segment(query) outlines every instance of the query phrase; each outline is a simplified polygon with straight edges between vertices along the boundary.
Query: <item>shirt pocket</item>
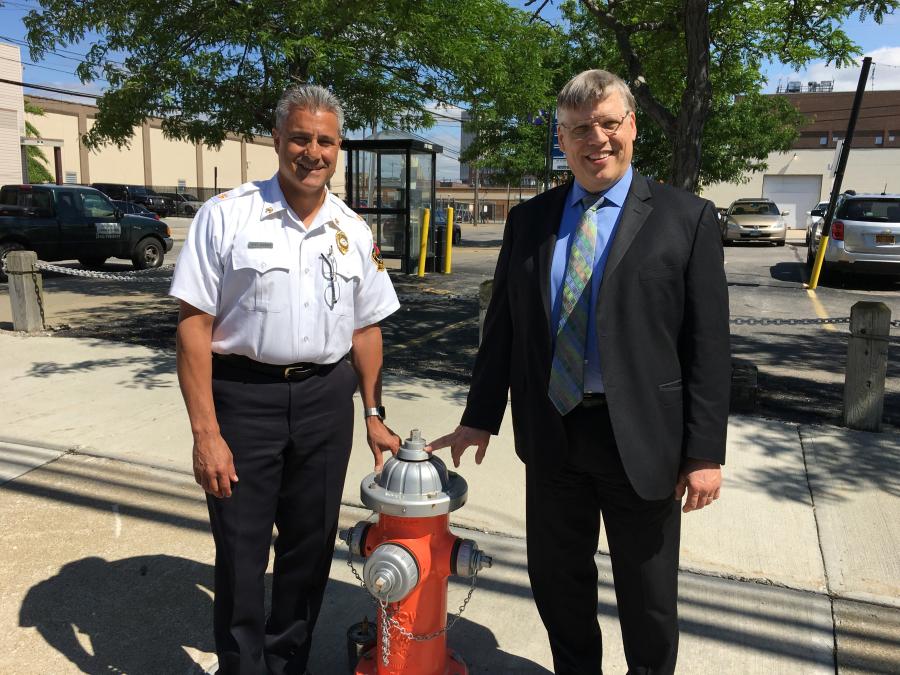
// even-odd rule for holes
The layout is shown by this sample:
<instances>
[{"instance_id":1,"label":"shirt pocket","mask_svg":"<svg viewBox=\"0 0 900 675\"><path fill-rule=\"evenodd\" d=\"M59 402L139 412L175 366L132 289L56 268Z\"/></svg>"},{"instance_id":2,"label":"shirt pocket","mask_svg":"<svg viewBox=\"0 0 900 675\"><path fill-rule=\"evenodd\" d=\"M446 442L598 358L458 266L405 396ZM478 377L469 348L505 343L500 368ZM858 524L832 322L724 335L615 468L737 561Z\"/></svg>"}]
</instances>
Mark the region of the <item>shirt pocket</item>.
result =
<instances>
[{"instance_id":1,"label":"shirt pocket","mask_svg":"<svg viewBox=\"0 0 900 675\"><path fill-rule=\"evenodd\" d=\"M356 290L362 278L362 266L357 256L353 255L338 255L331 258L331 265L326 264L324 256L320 256L319 265L322 271L318 276L318 294L326 313L341 316L352 316L354 311L354 299Z\"/></svg>"},{"instance_id":2,"label":"shirt pocket","mask_svg":"<svg viewBox=\"0 0 900 675\"><path fill-rule=\"evenodd\" d=\"M235 248L232 253L232 265L239 282L244 287L239 303L242 308L250 311L275 313L284 311L287 307L290 293L289 282L290 258L286 253L275 249L241 249Z\"/></svg>"}]
</instances>

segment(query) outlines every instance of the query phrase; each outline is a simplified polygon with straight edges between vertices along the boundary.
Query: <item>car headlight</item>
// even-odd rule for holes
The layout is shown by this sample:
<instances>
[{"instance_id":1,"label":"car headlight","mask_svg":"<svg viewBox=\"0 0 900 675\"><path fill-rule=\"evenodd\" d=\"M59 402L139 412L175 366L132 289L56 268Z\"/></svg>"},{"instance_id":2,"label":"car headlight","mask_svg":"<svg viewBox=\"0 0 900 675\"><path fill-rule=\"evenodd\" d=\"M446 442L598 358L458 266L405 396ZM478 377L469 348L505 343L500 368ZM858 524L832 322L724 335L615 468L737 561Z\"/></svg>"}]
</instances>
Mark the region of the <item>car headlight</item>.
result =
<instances>
[{"instance_id":1,"label":"car headlight","mask_svg":"<svg viewBox=\"0 0 900 675\"><path fill-rule=\"evenodd\" d=\"M726 221L726 226L730 229L739 229L739 224L735 221L731 220L727 220L729 221Z\"/></svg>"}]
</instances>

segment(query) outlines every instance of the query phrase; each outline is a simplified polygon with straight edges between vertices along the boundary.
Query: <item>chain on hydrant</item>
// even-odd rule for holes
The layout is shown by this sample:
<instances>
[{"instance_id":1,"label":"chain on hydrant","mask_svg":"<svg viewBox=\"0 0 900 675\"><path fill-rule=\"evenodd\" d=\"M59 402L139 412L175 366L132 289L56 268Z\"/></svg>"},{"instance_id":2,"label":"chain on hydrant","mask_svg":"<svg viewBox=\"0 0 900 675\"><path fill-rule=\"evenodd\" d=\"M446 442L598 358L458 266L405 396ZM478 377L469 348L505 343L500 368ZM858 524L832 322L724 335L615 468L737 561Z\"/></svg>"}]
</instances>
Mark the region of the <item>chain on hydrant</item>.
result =
<instances>
[{"instance_id":1,"label":"chain on hydrant","mask_svg":"<svg viewBox=\"0 0 900 675\"><path fill-rule=\"evenodd\" d=\"M380 474L369 474L360 485L362 502L378 514L377 523L362 521L340 535L350 548L349 564L354 573L379 606L375 638L371 647L363 651L355 667L356 675L465 675L469 672L462 659L446 646L446 632L459 617L471 598L478 570L492 565L492 559L482 552L474 541L457 537L449 531L449 513L464 505L468 487L462 477L448 470L440 459L424 451L425 442L418 430L413 430L395 457L388 459ZM472 579L472 583L457 615L447 621L447 580L451 574ZM366 558L361 577L352 564L353 556Z\"/></svg>"}]
</instances>

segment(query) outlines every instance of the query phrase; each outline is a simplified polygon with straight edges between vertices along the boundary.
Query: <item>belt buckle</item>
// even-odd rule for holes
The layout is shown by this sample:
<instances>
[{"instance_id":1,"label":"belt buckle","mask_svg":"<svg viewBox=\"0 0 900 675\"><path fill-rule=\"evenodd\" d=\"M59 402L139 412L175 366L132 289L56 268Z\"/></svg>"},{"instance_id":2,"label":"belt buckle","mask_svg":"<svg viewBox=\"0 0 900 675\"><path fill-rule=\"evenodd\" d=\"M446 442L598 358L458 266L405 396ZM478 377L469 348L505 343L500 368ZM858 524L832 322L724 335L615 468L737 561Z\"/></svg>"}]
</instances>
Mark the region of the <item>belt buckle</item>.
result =
<instances>
[{"instance_id":1,"label":"belt buckle","mask_svg":"<svg viewBox=\"0 0 900 675\"><path fill-rule=\"evenodd\" d=\"M284 380L291 380L295 378L295 376L300 377L307 375L312 371L312 368L308 366L290 366L284 368L283 374Z\"/></svg>"}]
</instances>

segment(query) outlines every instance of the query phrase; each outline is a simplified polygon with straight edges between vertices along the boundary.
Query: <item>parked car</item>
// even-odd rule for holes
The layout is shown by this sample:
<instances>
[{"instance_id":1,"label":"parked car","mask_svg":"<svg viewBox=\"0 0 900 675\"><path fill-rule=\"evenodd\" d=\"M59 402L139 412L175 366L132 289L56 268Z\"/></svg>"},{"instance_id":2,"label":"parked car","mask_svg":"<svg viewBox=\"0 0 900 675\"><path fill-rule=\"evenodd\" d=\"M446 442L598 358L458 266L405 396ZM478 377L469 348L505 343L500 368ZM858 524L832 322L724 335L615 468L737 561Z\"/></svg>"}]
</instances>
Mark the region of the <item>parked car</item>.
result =
<instances>
[{"instance_id":1,"label":"parked car","mask_svg":"<svg viewBox=\"0 0 900 675\"><path fill-rule=\"evenodd\" d=\"M162 192L161 195L172 200L175 208L174 214L178 215L187 216L193 216L203 204L196 196L189 193L180 193Z\"/></svg>"},{"instance_id":2,"label":"parked car","mask_svg":"<svg viewBox=\"0 0 900 675\"><path fill-rule=\"evenodd\" d=\"M438 240L443 241L446 235L447 219L447 210L443 210L435 212L434 221L435 235ZM454 245L461 243L461 227L459 222L454 217L452 241Z\"/></svg>"},{"instance_id":3,"label":"parked car","mask_svg":"<svg viewBox=\"0 0 900 675\"><path fill-rule=\"evenodd\" d=\"M40 259L47 261L76 259L87 267L97 267L111 257L130 259L137 270L162 266L165 254L173 249L172 232L165 223L148 217L125 214L113 205L105 195L94 189L80 186L48 185L7 185L0 188L0 260L13 250L34 250Z\"/></svg>"},{"instance_id":4,"label":"parked car","mask_svg":"<svg viewBox=\"0 0 900 675\"><path fill-rule=\"evenodd\" d=\"M175 206L173 201L158 194L154 191L143 186L136 185L109 183L92 183L91 187L99 190L113 200L138 203L151 211L163 217L174 211Z\"/></svg>"},{"instance_id":5,"label":"parked car","mask_svg":"<svg viewBox=\"0 0 900 675\"><path fill-rule=\"evenodd\" d=\"M809 246L810 238L812 232L816 227L820 227L828 208L829 202L825 201L818 204L810 211L806 212L807 217L806 222L806 245Z\"/></svg>"},{"instance_id":6,"label":"parked car","mask_svg":"<svg viewBox=\"0 0 900 675\"><path fill-rule=\"evenodd\" d=\"M735 201L729 207L722 224L722 240L725 245L738 241L769 241L778 246L784 246L786 239L786 224L783 217L789 215L789 211L780 211L775 203L765 198L743 198Z\"/></svg>"},{"instance_id":7,"label":"parked car","mask_svg":"<svg viewBox=\"0 0 900 675\"><path fill-rule=\"evenodd\" d=\"M156 220L160 220L160 216L141 205L134 202L128 202L117 200L111 200L111 203L125 214L136 215L152 218Z\"/></svg>"},{"instance_id":8,"label":"parked car","mask_svg":"<svg viewBox=\"0 0 900 675\"><path fill-rule=\"evenodd\" d=\"M886 274L900 276L900 194L845 194L837 206L821 271L827 275L833 272ZM810 243L807 255L807 265L811 268L816 258L824 224L820 220L809 234Z\"/></svg>"}]
</instances>

